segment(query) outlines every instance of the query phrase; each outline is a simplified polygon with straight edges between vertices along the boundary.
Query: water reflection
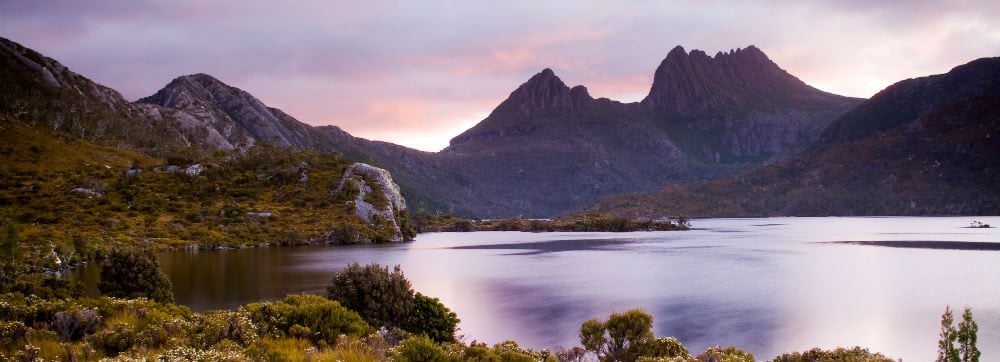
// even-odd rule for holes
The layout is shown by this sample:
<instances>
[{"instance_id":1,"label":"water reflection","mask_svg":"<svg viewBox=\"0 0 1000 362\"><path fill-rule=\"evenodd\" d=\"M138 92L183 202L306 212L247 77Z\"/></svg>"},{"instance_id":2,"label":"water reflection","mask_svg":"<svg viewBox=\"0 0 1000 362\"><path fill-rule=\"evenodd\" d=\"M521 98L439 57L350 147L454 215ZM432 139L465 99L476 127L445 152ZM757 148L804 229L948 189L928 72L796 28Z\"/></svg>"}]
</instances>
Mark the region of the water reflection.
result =
<instances>
[{"instance_id":1,"label":"water reflection","mask_svg":"<svg viewBox=\"0 0 1000 362\"><path fill-rule=\"evenodd\" d=\"M400 265L417 290L438 297L461 317L461 332L467 339L494 343L510 338L532 347L574 346L581 321L636 307L652 312L657 335L677 337L694 352L712 345L739 345L764 360L784 351L859 345L909 360L933 359L939 318L945 305L974 307L984 356L1000 356L1000 346L988 343L1000 338L1000 252L990 250L948 250L932 248L943 245L951 249L977 249L1000 240L998 229L966 229L968 218L780 218L695 220L698 230L683 232L593 233L530 233L508 232L421 234L415 243L370 247L305 247L249 249L236 251L162 254L159 261L173 282L177 300L197 310L224 308L299 292L322 293L332 273L352 262ZM832 243L845 240L869 244L906 244L917 248L894 248ZM75 272L90 285L96 285L96 267ZM979 218L990 224L1000 225L1000 218Z\"/></svg>"}]
</instances>

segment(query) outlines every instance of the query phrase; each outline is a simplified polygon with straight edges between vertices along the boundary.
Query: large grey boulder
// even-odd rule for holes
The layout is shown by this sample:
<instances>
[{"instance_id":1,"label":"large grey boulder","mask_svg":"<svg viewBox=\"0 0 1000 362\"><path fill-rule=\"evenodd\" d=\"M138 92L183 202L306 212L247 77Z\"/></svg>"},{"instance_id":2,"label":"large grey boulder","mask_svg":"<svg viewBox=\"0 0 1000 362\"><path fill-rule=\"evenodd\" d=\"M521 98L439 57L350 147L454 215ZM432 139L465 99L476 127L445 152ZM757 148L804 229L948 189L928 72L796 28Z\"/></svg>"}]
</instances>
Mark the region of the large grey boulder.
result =
<instances>
[{"instance_id":1,"label":"large grey boulder","mask_svg":"<svg viewBox=\"0 0 1000 362\"><path fill-rule=\"evenodd\" d=\"M403 241L412 239L412 233L409 229L406 211L406 202L401 194L399 186L393 181L392 176L387 170L363 163L354 163L346 169L340 181L332 194L346 196L348 205L354 207L355 213L363 222L377 233L381 231L386 232L389 241Z\"/></svg>"}]
</instances>

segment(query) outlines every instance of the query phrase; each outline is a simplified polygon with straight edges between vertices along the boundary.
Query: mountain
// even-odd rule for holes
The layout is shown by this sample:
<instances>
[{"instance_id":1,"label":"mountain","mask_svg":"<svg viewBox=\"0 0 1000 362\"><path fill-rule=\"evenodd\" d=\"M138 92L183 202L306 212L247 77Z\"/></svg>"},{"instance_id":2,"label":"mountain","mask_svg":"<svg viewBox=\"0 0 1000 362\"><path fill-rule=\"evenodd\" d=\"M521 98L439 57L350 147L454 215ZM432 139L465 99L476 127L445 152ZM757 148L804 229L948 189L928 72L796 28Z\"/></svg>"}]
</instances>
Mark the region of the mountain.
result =
<instances>
[{"instance_id":1,"label":"mountain","mask_svg":"<svg viewBox=\"0 0 1000 362\"><path fill-rule=\"evenodd\" d=\"M710 57L697 50L687 53L680 47L672 49L656 71L650 92L642 102L622 103L603 98L594 99L584 86L568 87L551 69L542 70L512 92L486 119L451 140L450 146L438 155L465 173L476 200L498 200L491 208L479 207L480 214L492 216L517 214L545 216L582 205L603 195L652 190L667 182L684 182L729 176L800 153L815 140L828 123L857 105L861 100L833 95L811 87L778 67L758 49L752 46Z\"/></svg>"},{"instance_id":2,"label":"mountain","mask_svg":"<svg viewBox=\"0 0 1000 362\"><path fill-rule=\"evenodd\" d=\"M251 146L258 140L282 147L309 148L317 145L315 130L311 127L296 120L278 109L268 107L259 100L248 93L234 87L229 86L206 74L196 74L176 78L165 87L153 95L139 100L139 105L152 104L167 108L176 118L180 112L171 112L180 109L188 116L194 117L202 127L208 128L221 137L213 137L211 146L215 148L232 149L241 146ZM160 108L148 107L149 113L159 112Z\"/></svg>"},{"instance_id":3,"label":"mountain","mask_svg":"<svg viewBox=\"0 0 1000 362\"><path fill-rule=\"evenodd\" d=\"M626 103L591 96L584 86L569 87L550 69L544 69L512 92L486 119L453 139L449 147L439 153L428 153L388 143L357 138L334 126L312 127L242 91L203 73L178 77L156 93L131 103L116 93L19 44L3 39L0 55L4 81L0 84L1 112L106 145L131 148L159 157L217 150L241 152L256 143L340 153L350 159L367 161L392 172L414 210L442 211L480 217L547 216L578 207L604 195L652 190L667 182L685 182L730 176L801 153L828 123L861 101L818 91L784 71L753 46L709 57L698 50L688 53L679 47L671 50L655 73L650 93L642 102Z\"/></svg>"},{"instance_id":4,"label":"mountain","mask_svg":"<svg viewBox=\"0 0 1000 362\"><path fill-rule=\"evenodd\" d=\"M1000 210L1000 97L1000 58L984 58L959 66L944 74L901 81L883 90L861 105L831 123L807 155L736 177L684 185L672 185L654 193L612 196L601 200L588 207L625 215L651 217L667 215L705 216L748 216L903 215L954 214L968 215L997 214Z\"/></svg>"}]
</instances>

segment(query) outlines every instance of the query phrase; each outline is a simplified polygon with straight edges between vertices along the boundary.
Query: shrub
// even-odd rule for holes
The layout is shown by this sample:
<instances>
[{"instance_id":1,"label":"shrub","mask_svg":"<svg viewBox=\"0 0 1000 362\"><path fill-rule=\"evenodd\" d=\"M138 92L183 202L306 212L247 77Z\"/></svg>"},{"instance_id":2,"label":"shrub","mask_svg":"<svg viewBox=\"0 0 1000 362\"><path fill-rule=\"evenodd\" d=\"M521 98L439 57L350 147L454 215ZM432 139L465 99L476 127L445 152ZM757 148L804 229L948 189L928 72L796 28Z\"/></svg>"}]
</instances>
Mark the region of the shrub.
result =
<instances>
[{"instance_id":1,"label":"shrub","mask_svg":"<svg viewBox=\"0 0 1000 362\"><path fill-rule=\"evenodd\" d=\"M663 357L667 358L684 357L689 357L689 352L676 338L670 337L666 337L664 338L658 338L650 340L646 345L642 354L649 357L659 358Z\"/></svg>"},{"instance_id":2,"label":"shrub","mask_svg":"<svg viewBox=\"0 0 1000 362\"><path fill-rule=\"evenodd\" d=\"M158 261L152 251L147 249L113 249L108 255L102 266L98 287L103 294L114 297L131 298L148 298L160 302L173 302L172 284L165 274L160 270Z\"/></svg>"},{"instance_id":3,"label":"shrub","mask_svg":"<svg viewBox=\"0 0 1000 362\"><path fill-rule=\"evenodd\" d=\"M580 333L581 343L587 350L595 353L603 361L635 361L642 355L650 341L654 339L651 329L653 320L651 315L639 309L633 309L622 313L612 313L604 323L596 319L588 320L582 324Z\"/></svg>"},{"instance_id":4,"label":"shrub","mask_svg":"<svg viewBox=\"0 0 1000 362\"><path fill-rule=\"evenodd\" d=\"M414 297L413 306L411 313L403 329L415 334L425 335L436 342L441 343L454 341L454 336L457 325L460 321L457 315L440 302L438 298L434 298L422 295L421 293L416 293Z\"/></svg>"},{"instance_id":5,"label":"shrub","mask_svg":"<svg viewBox=\"0 0 1000 362\"><path fill-rule=\"evenodd\" d=\"M808 351L802 352L785 353L774 358L772 362L801 362L824 361L842 361L875 362L893 362L897 360L885 356L880 353L875 353L871 352L867 349L859 347L855 347L850 349L838 348L835 350L823 350L818 348L814 348Z\"/></svg>"},{"instance_id":6,"label":"shrub","mask_svg":"<svg viewBox=\"0 0 1000 362\"><path fill-rule=\"evenodd\" d=\"M696 360L700 362L754 362L755 360L752 354L736 347L732 346L724 348L717 346L710 347L696 357Z\"/></svg>"},{"instance_id":7,"label":"shrub","mask_svg":"<svg viewBox=\"0 0 1000 362\"><path fill-rule=\"evenodd\" d=\"M364 335L371 329L358 314L341 306L338 302L329 300L319 296L304 294L286 296L283 300L274 302L249 304L242 309L248 313L249 317L260 329L259 333L279 337L291 336L311 339L315 342L323 341L327 343L334 343L340 335L346 335L359 337Z\"/></svg>"},{"instance_id":8,"label":"shrub","mask_svg":"<svg viewBox=\"0 0 1000 362\"><path fill-rule=\"evenodd\" d=\"M404 341L398 348L394 354L394 360L400 362L443 362L449 360L442 348L441 348L428 338L423 336L415 336Z\"/></svg>"},{"instance_id":9,"label":"shrub","mask_svg":"<svg viewBox=\"0 0 1000 362\"><path fill-rule=\"evenodd\" d=\"M88 309L83 310L67 311L56 312L53 322L53 327L62 341L75 341L81 339L87 334L92 333L96 330L100 323L100 317L96 310Z\"/></svg>"},{"instance_id":10,"label":"shrub","mask_svg":"<svg viewBox=\"0 0 1000 362\"><path fill-rule=\"evenodd\" d=\"M327 289L329 298L338 302L345 307L355 311L371 325L391 327L402 327L407 320L414 303L414 293L411 288L410 282L406 279L398 266L390 273L387 267L383 267L376 263L364 266L353 263L334 275Z\"/></svg>"}]
</instances>

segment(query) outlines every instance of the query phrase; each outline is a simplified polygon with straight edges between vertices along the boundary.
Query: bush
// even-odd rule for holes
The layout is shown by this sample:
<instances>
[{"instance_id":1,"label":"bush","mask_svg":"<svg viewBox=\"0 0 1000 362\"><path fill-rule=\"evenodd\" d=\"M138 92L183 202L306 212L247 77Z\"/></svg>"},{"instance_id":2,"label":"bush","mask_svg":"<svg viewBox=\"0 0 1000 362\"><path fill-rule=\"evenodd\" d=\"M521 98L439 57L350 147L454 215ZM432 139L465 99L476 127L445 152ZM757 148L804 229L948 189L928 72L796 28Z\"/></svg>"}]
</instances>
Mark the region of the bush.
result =
<instances>
[{"instance_id":1,"label":"bush","mask_svg":"<svg viewBox=\"0 0 1000 362\"><path fill-rule=\"evenodd\" d=\"M403 329L412 333L426 336L438 343L453 342L457 325L460 321L457 315L440 302L438 298L428 297L416 292L414 298L412 311Z\"/></svg>"},{"instance_id":2,"label":"bush","mask_svg":"<svg viewBox=\"0 0 1000 362\"><path fill-rule=\"evenodd\" d=\"M402 327L406 322L414 305L414 294L409 281L405 278L398 265L391 274L387 267L383 267L376 263L364 266L353 263L334 275L327 289L329 298L338 302L345 307L355 311L370 324L375 326L396 327Z\"/></svg>"},{"instance_id":3,"label":"bush","mask_svg":"<svg viewBox=\"0 0 1000 362\"><path fill-rule=\"evenodd\" d=\"M818 348L814 348L808 351L802 352L786 353L774 358L772 362L802 362L825 361L872 362L892 362L897 361L878 353L873 353L866 349L859 347L855 347L851 349L839 348L835 350L823 350Z\"/></svg>"},{"instance_id":4,"label":"bush","mask_svg":"<svg viewBox=\"0 0 1000 362\"><path fill-rule=\"evenodd\" d=\"M639 309L634 309L621 313L612 313L604 323L596 319L588 320L582 324L580 334L581 343L587 350L597 354L601 361L635 361L641 356L654 336L651 329L653 320L651 315Z\"/></svg>"},{"instance_id":5,"label":"bush","mask_svg":"<svg viewBox=\"0 0 1000 362\"><path fill-rule=\"evenodd\" d=\"M108 255L102 266L98 287L103 294L113 297L130 298L148 298L160 302L173 302L172 285L166 275L160 270L158 261L152 251L147 249L113 249Z\"/></svg>"},{"instance_id":6,"label":"bush","mask_svg":"<svg viewBox=\"0 0 1000 362\"><path fill-rule=\"evenodd\" d=\"M398 348L393 357L395 361L402 362L443 362L449 360L444 351L429 338L422 336L415 336L404 341Z\"/></svg>"},{"instance_id":7,"label":"bush","mask_svg":"<svg viewBox=\"0 0 1000 362\"><path fill-rule=\"evenodd\" d=\"M329 300L319 296L304 294L286 296L283 300L274 302L249 304L242 309L248 313L249 317L260 329L260 333L273 336L307 338L317 342L335 343L340 334L358 337L365 335L371 329L358 314L341 306L338 302Z\"/></svg>"},{"instance_id":8,"label":"bush","mask_svg":"<svg viewBox=\"0 0 1000 362\"><path fill-rule=\"evenodd\" d=\"M752 354L736 347L732 346L724 348L717 346L710 347L696 357L696 360L700 362L754 362L755 360Z\"/></svg>"}]
</instances>

